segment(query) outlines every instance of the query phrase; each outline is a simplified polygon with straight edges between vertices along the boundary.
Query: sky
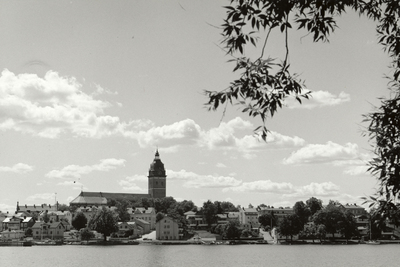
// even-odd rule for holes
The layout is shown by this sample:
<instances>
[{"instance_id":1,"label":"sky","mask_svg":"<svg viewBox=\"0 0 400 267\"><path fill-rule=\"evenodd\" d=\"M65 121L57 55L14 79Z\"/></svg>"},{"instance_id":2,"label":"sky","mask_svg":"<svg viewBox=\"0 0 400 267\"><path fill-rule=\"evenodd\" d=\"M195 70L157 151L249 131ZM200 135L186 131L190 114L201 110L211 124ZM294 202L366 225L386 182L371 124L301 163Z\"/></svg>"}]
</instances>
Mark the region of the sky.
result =
<instances>
[{"instance_id":1,"label":"sky","mask_svg":"<svg viewBox=\"0 0 400 267\"><path fill-rule=\"evenodd\" d=\"M337 22L339 27L330 38L330 43L313 43L310 35L303 31L290 30L289 37L291 69L304 80L313 97L301 105L290 100L266 125L271 132L266 143L259 141L252 131L261 123L259 119L246 116L238 106L228 106L226 110L208 111L205 105L207 101L204 90L221 91L240 74L232 72L234 65L228 62L232 57L223 52L221 30L227 1L91 1L22 1L0 0L0 211L15 211L16 204L68 203L82 191L137 193L147 193L147 175L157 147L167 172L167 195L179 201L192 200L198 207L208 200L228 201L243 206L264 204L279 207L293 206L295 202L315 197L327 204L330 199L344 203L362 203L361 197L373 194L377 185L376 179L366 172L366 164L373 156L367 137L363 136L365 128L362 115L372 111L379 102L378 98L389 95L384 75L389 73L389 58L377 43L374 23L351 12L342 15ZM284 38L277 32L272 32L264 54L273 58L283 58ZM260 50L247 48L246 56L260 55Z\"/></svg>"}]
</instances>

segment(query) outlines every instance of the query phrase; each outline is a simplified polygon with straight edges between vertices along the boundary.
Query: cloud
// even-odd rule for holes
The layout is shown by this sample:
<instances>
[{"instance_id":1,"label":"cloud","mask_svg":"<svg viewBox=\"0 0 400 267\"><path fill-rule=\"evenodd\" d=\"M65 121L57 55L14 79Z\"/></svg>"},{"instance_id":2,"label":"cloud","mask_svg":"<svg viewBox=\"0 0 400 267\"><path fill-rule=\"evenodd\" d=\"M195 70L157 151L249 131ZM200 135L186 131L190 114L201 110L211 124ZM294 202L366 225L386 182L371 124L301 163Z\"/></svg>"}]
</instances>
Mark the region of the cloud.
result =
<instances>
[{"instance_id":1,"label":"cloud","mask_svg":"<svg viewBox=\"0 0 400 267\"><path fill-rule=\"evenodd\" d=\"M91 165L80 166L78 165L69 165L65 167L60 170L53 170L46 174L46 177L53 178L79 178L83 176L81 175L92 173L90 172L97 171L108 171L116 168L125 164L125 160L123 159L117 159L112 158L108 159L105 159L101 160L99 164Z\"/></svg>"},{"instance_id":2,"label":"cloud","mask_svg":"<svg viewBox=\"0 0 400 267\"><path fill-rule=\"evenodd\" d=\"M283 182L281 183L273 182L270 180L258 180L260 181L246 182L245 182L238 186L229 188L225 188L224 187L223 192L234 191L232 192L261 193L270 193L279 194L293 192L294 188L294 187L291 183Z\"/></svg>"},{"instance_id":3,"label":"cloud","mask_svg":"<svg viewBox=\"0 0 400 267\"><path fill-rule=\"evenodd\" d=\"M329 92L319 90L321 91L311 91L311 95L310 99L302 99L302 104L297 102L294 97L290 97L285 100L285 104L291 109L300 108L311 109L319 107L335 106L350 101L350 95L344 92L340 92L339 95L335 95Z\"/></svg>"},{"instance_id":4,"label":"cloud","mask_svg":"<svg viewBox=\"0 0 400 267\"><path fill-rule=\"evenodd\" d=\"M298 165L307 164L329 164L340 167L344 167L344 173L350 175L362 175L366 174L368 168L367 163L372 159L372 155L368 153L360 153L357 144L347 143L343 146L330 141L325 144L310 144L294 152L287 158L283 160L283 164L294 164Z\"/></svg>"},{"instance_id":5,"label":"cloud","mask_svg":"<svg viewBox=\"0 0 400 267\"><path fill-rule=\"evenodd\" d=\"M118 183L122 188L125 191L140 193L147 193L147 185L146 183L145 188L141 187L136 184L137 182L141 183L146 182L148 181L148 177L141 175L133 175L135 176L127 177L123 180L120 180Z\"/></svg>"},{"instance_id":6,"label":"cloud","mask_svg":"<svg viewBox=\"0 0 400 267\"><path fill-rule=\"evenodd\" d=\"M91 95L84 92L82 86L74 77L62 77L56 72L52 71L48 71L42 79L35 74L19 74L18 76L6 69L2 71L0 78L0 130L5 131L12 130L46 138L57 138L64 133L70 133L76 136L96 138L117 135L129 136L139 128L143 126L143 121L139 121L121 122L119 118L115 116L105 115L105 109L112 106L110 103L94 98L95 96L110 92L98 86L96 92Z\"/></svg>"},{"instance_id":7,"label":"cloud","mask_svg":"<svg viewBox=\"0 0 400 267\"><path fill-rule=\"evenodd\" d=\"M224 164L222 163L218 163L217 162L216 167L221 168L226 168L228 167Z\"/></svg>"},{"instance_id":8,"label":"cloud","mask_svg":"<svg viewBox=\"0 0 400 267\"><path fill-rule=\"evenodd\" d=\"M202 175L190 172L183 170L177 171L168 170L168 181L183 181L183 186L189 188L223 188L232 187L240 185L242 181L229 176L207 175Z\"/></svg>"},{"instance_id":9,"label":"cloud","mask_svg":"<svg viewBox=\"0 0 400 267\"><path fill-rule=\"evenodd\" d=\"M0 203L0 212L2 212L6 213L8 211L10 213L14 212L16 208L16 206L5 204Z\"/></svg>"},{"instance_id":10,"label":"cloud","mask_svg":"<svg viewBox=\"0 0 400 267\"><path fill-rule=\"evenodd\" d=\"M196 144L199 138L201 130L200 126L190 119L186 119L181 121L174 123L170 125L166 125L159 127L153 127L145 131L140 131L136 134L132 135L137 139L140 147L153 147L157 145L160 147L168 147L184 145L191 145Z\"/></svg>"},{"instance_id":11,"label":"cloud","mask_svg":"<svg viewBox=\"0 0 400 267\"><path fill-rule=\"evenodd\" d=\"M303 186L295 188L294 192L293 192L289 194L283 194L282 196L283 198L287 197L291 197L304 198L315 196L316 197L331 197L338 196L340 187L336 185L331 182L317 183L312 182L308 185Z\"/></svg>"},{"instance_id":12,"label":"cloud","mask_svg":"<svg viewBox=\"0 0 400 267\"><path fill-rule=\"evenodd\" d=\"M33 167L29 165L22 163L18 163L12 166L13 167L8 167L0 166L0 172L9 172L21 174L27 173L33 170Z\"/></svg>"},{"instance_id":13,"label":"cloud","mask_svg":"<svg viewBox=\"0 0 400 267\"><path fill-rule=\"evenodd\" d=\"M330 141L325 144L311 144L307 145L292 153L289 157L284 159L283 162L285 164L303 164L326 163L330 163L334 162L337 164L343 163L345 161L360 159L361 154L358 152L358 148L357 144L348 143L343 146Z\"/></svg>"}]
</instances>

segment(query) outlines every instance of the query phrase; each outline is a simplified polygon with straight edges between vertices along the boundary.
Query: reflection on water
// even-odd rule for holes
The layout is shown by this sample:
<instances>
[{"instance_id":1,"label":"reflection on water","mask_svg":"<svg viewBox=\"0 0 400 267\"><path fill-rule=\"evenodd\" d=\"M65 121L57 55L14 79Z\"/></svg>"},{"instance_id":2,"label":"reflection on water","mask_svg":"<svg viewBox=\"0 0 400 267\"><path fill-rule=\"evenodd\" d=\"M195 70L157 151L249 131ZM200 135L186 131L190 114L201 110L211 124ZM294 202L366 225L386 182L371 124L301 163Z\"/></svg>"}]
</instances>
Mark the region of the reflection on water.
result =
<instances>
[{"instance_id":1,"label":"reflection on water","mask_svg":"<svg viewBox=\"0 0 400 267\"><path fill-rule=\"evenodd\" d=\"M400 249L400 245L381 245L377 246L359 245L238 245L231 246L225 245L213 245L209 246L195 245L147 245L125 246L65 246L0 247L0 266L4 267L33 266L47 267L64 266L76 267L87 266L142 266L146 267L169 266L179 267L188 266L194 267L201 266L217 266L221 267L244 266L316 266L320 267L335 266L397 266L398 262L397 254Z\"/></svg>"}]
</instances>

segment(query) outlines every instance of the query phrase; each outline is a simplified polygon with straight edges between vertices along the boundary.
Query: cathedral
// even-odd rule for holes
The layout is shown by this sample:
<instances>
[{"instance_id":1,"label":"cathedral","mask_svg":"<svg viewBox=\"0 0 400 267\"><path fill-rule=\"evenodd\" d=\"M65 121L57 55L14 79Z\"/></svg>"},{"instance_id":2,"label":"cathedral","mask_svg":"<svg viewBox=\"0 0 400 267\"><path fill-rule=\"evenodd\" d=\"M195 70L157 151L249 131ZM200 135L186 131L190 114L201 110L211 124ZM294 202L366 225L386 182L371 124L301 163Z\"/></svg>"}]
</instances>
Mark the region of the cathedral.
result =
<instances>
[{"instance_id":1,"label":"cathedral","mask_svg":"<svg viewBox=\"0 0 400 267\"><path fill-rule=\"evenodd\" d=\"M163 164L160 158L159 153L157 148L154 159L150 166L148 176L148 194L122 193L96 192L82 192L73 200L70 203L71 206L103 206L107 205L108 201L112 199L117 200L123 199L128 200L133 200L139 198L162 198L166 197L166 172Z\"/></svg>"}]
</instances>

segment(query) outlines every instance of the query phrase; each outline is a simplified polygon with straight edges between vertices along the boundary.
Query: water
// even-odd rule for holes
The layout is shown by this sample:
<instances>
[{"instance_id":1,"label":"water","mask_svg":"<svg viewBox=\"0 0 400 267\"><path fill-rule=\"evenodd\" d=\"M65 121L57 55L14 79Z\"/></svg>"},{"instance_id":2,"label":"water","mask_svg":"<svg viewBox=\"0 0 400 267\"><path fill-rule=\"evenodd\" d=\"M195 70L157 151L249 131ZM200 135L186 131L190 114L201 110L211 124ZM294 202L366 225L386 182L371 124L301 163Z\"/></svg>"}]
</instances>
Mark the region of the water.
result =
<instances>
[{"instance_id":1,"label":"water","mask_svg":"<svg viewBox=\"0 0 400 267\"><path fill-rule=\"evenodd\" d=\"M177 267L184 266L196 267L201 266L216 266L221 267L244 266L272 266L276 267L287 266L316 266L321 267L336 266L352 266L356 267L381 266L399 266L398 259L398 253L400 249L400 245L290 245L237 245L233 246L223 245L136 245L132 246L38 246L28 247L0 247L0 267L7 267L31 266L50 267L64 266L75 267L83 267L94 266L98 267L109 266L135 266L146 267L169 266Z\"/></svg>"}]
</instances>

